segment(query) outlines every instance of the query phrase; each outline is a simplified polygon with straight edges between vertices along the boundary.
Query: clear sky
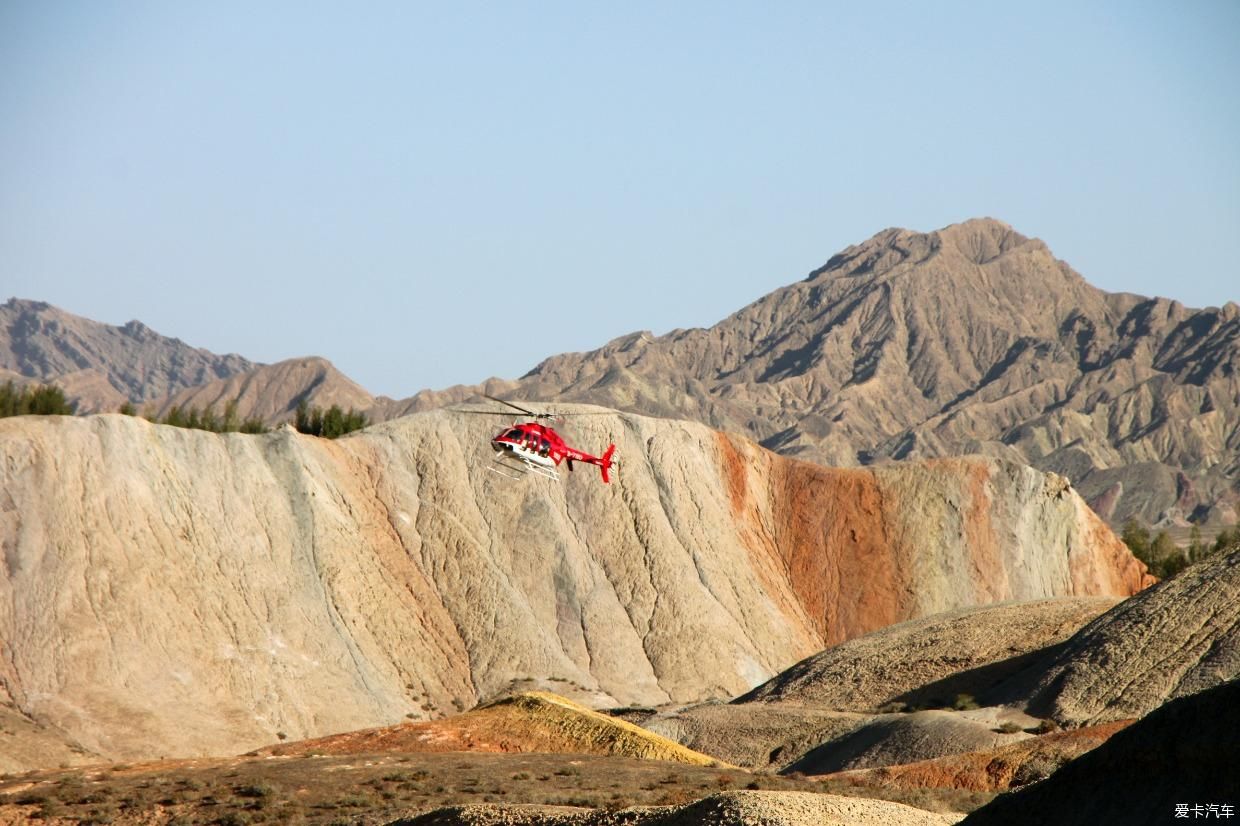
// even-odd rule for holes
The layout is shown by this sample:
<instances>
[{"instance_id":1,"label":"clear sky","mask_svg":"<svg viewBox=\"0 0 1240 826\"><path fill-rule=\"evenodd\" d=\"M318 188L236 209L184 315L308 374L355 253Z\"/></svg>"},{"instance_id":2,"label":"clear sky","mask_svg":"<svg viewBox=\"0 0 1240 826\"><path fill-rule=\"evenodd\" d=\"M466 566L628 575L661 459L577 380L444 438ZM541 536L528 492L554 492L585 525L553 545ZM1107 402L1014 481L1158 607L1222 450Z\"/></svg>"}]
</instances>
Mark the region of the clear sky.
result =
<instances>
[{"instance_id":1,"label":"clear sky","mask_svg":"<svg viewBox=\"0 0 1240 826\"><path fill-rule=\"evenodd\" d=\"M991 215L1040 238L1098 287L1172 297L1196 307L1240 299L1240 2L838 3L577 3L55 2L0 1L0 301L17 294L112 324L135 318L194 345L264 361L323 354L373 392L403 397L419 389L522 374L546 355L595 347L624 332L708 325L775 288L799 279L841 249L892 225L927 231L975 216Z\"/></svg>"}]
</instances>

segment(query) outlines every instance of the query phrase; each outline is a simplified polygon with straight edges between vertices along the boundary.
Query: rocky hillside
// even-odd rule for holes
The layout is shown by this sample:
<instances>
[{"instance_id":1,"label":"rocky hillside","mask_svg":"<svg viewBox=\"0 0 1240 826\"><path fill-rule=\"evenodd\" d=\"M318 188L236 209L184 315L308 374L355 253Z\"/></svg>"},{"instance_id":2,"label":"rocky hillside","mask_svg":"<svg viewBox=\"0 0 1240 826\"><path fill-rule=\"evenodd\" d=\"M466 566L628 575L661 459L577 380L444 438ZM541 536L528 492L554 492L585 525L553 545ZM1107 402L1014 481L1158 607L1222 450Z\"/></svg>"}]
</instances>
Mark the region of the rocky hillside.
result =
<instances>
[{"instance_id":1,"label":"rocky hillside","mask_svg":"<svg viewBox=\"0 0 1240 826\"><path fill-rule=\"evenodd\" d=\"M1005 456L1066 475L1107 520L1117 523L1133 513L1152 521L1189 517L1234 523L1240 473L1240 306L1194 310L1170 300L1104 292L1093 287L1036 239L1026 238L998 220L978 219L927 234L892 228L839 253L803 281L775 291L709 328L624 336L594 351L551 357L515 383L490 382L486 389L536 399L585 401L655 415L692 419L749 436L777 451L834 466L974 453ZM412 411L466 398L475 387L416 395L401 408Z\"/></svg>"},{"instance_id":2,"label":"rocky hillside","mask_svg":"<svg viewBox=\"0 0 1240 826\"><path fill-rule=\"evenodd\" d=\"M729 703L704 703L656 711L625 710L626 718L692 748L748 768L819 774L867 765L891 765L997 747L1025 738L1043 722L1022 712L1024 697L1014 697L1009 708L987 699L996 686L1064 650L1071 637L1118 602L1112 598L1076 597L987 605L950 611L886 627L838 644L805 659Z\"/></svg>"},{"instance_id":3,"label":"rocky hillside","mask_svg":"<svg viewBox=\"0 0 1240 826\"><path fill-rule=\"evenodd\" d=\"M118 759L244 751L286 737L298 739L451 713L531 678L572 687L593 705L646 704L736 696L824 646L900 621L968 605L1069 595L1129 595L1144 585L1144 569L1060 477L994 459L957 459L868 469L832 470L788 459L696 424L616 415L582 417L573 439L589 449L615 440L622 466L610 486L585 467L557 482L535 478L515 482L488 471L491 418L441 411L388 422L334 442L283 431L259 436L188 431L121 416L0 419L0 640L0 684L18 712L65 734L81 749Z\"/></svg>"},{"instance_id":4,"label":"rocky hillside","mask_svg":"<svg viewBox=\"0 0 1240 826\"><path fill-rule=\"evenodd\" d=\"M1188 804L1187 818L1219 817L1220 805L1229 805L1234 817L1240 742L1233 734L1240 725L1240 682L1233 681L1169 702L1090 752L1074 760L1042 782L1001 797L970 815L963 823L973 826L1057 823L1066 825L1107 823L1148 824L1175 823L1177 807ZM1199 815L1192 811L1195 805L1203 806Z\"/></svg>"},{"instance_id":5,"label":"rocky hillside","mask_svg":"<svg viewBox=\"0 0 1240 826\"><path fill-rule=\"evenodd\" d=\"M179 391L251 369L257 365L237 355L220 356L158 334L136 320L118 328L74 315L44 303L13 298L0 307L0 369L30 380L58 384L78 405L79 412L114 411L126 400L141 405Z\"/></svg>"},{"instance_id":6,"label":"rocky hillside","mask_svg":"<svg viewBox=\"0 0 1240 826\"><path fill-rule=\"evenodd\" d=\"M285 743L258 750L257 755L287 756L321 754L353 754L447 752L553 753L608 755L703 765L721 765L713 757L695 752L675 742L623 720L587 708L555 694L535 691L506 696L460 715L429 722L411 722L292 743Z\"/></svg>"},{"instance_id":7,"label":"rocky hillside","mask_svg":"<svg viewBox=\"0 0 1240 826\"><path fill-rule=\"evenodd\" d=\"M1047 648L1064 642L1088 622L1114 606L1118 600L1103 598L1077 598L1008 603L953 611L894 625L827 649L800 662L736 700L735 704L788 702L847 711L873 711L894 703L924 707L934 698L942 705L961 693L974 694L1017 672L1032 659L1043 655ZM926 686L932 686L938 698L921 696Z\"/></svg>"},{"instance_id":8,"label":"rocky hillside","mask_svg":"<svg viewBox=\"0 0 1240 826\"><path fill-rule=\"evenodd\" d=\"M956 754L910 763L846 771L828 775L828 779L845 781L863 788L954 789L989 792L1007 791L1044 779L1062 766L1104 743L1117 732L1128 726L1131 721L1122 721L1026 738L993 749Z\"/></svg>"},{"instance_id":9,"label":"rocky hillside","mask_svg":"<svg viewBox=\"0 0 1240 826\"><path fill-rule=\"evenodd\" d=\"M1110 610L1075 634L1060 650L1049 649L1026 670L985 693L988 700L1023 703L1031 713L1071 725L1107 722L1144 716L1170 700L1199 692L1240 677L1240 551L1207 559Z\"/></svg>"},{"instance_id":10,"label":"rocky hillside","mask_svg":"<svg viewBox=\"0 0 1240 826\"><path fill-rule=\"evenodd\" d=\"M310 357L288 360L260 367L178 392L154 405L156 416L163 417L174 406L204 410L209 407L220 414L230 402L236 401L238 416L243 419L258 418L270 425L277 425L292 419L300 402L326 409L336 404L343 409L370 410L385 400L374 397L338 370L326 359Z\"/></svg>"}]
</instances>

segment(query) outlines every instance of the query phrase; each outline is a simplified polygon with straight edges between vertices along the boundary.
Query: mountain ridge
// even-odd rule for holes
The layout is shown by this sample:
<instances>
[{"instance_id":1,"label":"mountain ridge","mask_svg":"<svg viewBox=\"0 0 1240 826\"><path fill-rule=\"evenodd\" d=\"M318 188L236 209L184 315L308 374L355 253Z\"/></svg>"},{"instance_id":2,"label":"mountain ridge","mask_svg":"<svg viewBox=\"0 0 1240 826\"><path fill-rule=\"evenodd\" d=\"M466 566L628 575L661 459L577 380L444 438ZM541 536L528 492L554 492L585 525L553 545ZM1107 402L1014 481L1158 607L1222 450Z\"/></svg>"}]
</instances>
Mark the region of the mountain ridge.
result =
<instances>
[{"instance_id":1,"label":"mountain ridge","mask_svg":"<svg viewBox=\"0 0 1240 826\"><path fill-rule=\"evenodd\" d=\"M992 219L975 219L927 234L892 228L839 253L807 278L772 292L708 328L677 329L657 338L640 332L620 337L593 351L552 356L515 381L419 393L400 407L407 412L457 402L477 392L518 394L533 399L580 401L675 418L687 418L746 435L779 452L837 466L969 453L999 454L1068 476L1113 524L1135 515L1149 521L1233 523L1240 475L1240 306L1191 310L1172 300L1100 291L1051 253L1047 245Z\"/></svg>"},{"instance_id":2,"label":"mountain ridge","mask_svg":"<svg viewBox=\"0 0 1240 826\"><path fill-rule=\"evenodd\" d=\"M490 394L596 404L638 414L691 420L748 437L777 452L829 465L849 466L976 453L1006 458L1067 476L1107 521L1116 525L1131 517L1165 525L1234 524L1240 507L1240 305L1193 309L1171 300L1098 290L1052 253L1046 242L1023 235L1001 221L984 217L925 233L892 227L835 254L800 281L778 288L707 328L677 329L658 337L644 331L624 335L590 351L549 356L521 377L419 392L403 400L373 396L327 364L311 369L314 357L249 368L245 380L229 375L154 403L163 412L174 403L206 406L239 397L242 417L259 416L272 425L287 420L299 399L363 409L377 422ZM89 371L62 380L98 387L99 375Z\"/></svg>"},{"instance_id":3,"label":"mountain ridge","mask_svg":"<svg viewBox=\"0 0 1240 826\"><path fill-rule=\"evenodd\" d=\"M221 356L158 333L136 319L121 326L108 325L64 311L48 303L13 297L0 306L0 368L31 382L51 383L60 386L78 405L79 412L115 411L125 400L140 406L175 392L260 366L234 353Z\"/></svg>"}]
</instances>

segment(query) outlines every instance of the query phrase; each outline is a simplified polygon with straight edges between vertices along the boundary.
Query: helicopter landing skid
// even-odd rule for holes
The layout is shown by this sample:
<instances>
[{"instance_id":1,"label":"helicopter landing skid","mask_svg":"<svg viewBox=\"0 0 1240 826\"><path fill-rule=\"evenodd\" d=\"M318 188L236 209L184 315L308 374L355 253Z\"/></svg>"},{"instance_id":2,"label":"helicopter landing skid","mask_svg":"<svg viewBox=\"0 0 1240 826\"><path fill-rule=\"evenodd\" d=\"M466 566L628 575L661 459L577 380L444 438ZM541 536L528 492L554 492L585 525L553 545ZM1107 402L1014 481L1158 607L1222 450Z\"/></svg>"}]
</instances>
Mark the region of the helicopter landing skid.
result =
<instances>
[{"instance_id":1,"label":"helicopter landing skid","mask_svg":"<svg viewBox=\"0 0 1240 826\"><path fill-rule=\"evenodd\" d=\"M510 479L519 480L522 476L514 474L508 471L515 471L519 474L525 474L532 473L546 478L558 480L558 475L555 470L535 463L523 457L519 457L507 452L497 453L494 462L487 468L493 472Z\"/></svg>"}]
</instances>

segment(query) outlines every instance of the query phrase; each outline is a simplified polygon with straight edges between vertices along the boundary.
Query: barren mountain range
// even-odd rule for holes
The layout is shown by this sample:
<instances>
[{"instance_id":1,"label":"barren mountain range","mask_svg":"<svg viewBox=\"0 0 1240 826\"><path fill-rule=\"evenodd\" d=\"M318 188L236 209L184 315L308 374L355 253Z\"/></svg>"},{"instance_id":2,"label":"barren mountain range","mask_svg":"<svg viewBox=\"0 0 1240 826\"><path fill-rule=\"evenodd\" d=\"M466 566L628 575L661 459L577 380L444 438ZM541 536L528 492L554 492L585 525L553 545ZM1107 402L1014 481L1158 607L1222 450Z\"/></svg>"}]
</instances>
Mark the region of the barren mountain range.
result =
<instances>
[{"instance_id":1,"label":"barren mountain range","mask_svg":"<svg viewBox=\"0 0 1240 826\"><path fill-rule=\"evenodd\" d=\"M1150 521L1196 519L1233 523L1240 482L1240 306L1191 310L1172 300L1098 291L1052 253L1042 241L1026 238L999 221L981 218L929 233L890 229L839 253L803 281L775 291L708 329L677 330L660 337L635 332L592 352L551 357L516 382L486 384L487 392L520 394L523 398L574 400L706 423L717 428L746 434L770 449L835 466L968 453L1002 455L1066 475L1106 519L1116 523L1133 514ZM418 409L465 397L478 388L455 388L416 396L407 407Z\"/></svg>"},{"instance_id":2,"label":"barren mountain range","mask_svg":"<svg viewBox=\"0 0 1240 826\"><path fill-rule=\"evenodd\" d=\"M1172 300L1098 291L1052 253L1044 242L1024 237L998 220L976 219L927 234L892 228L837 254L802 281L775 291L707 329L676 330L662 336L634 332L593 351L551 357L518 380L424 392L400 401L370 395L321 359L298 359L267 368L234 356L217 357L152 333L137 322L113 329L35 303L11 301L0 310L0 369L60 382L90 410L103 409L123 396L165 412L172 403L202 406L239 398L241 415L286 421L299 400L366 409L376 421L471 398L481 391L535 400L590 402L625 411L696 421L750 437L772 450L835 466L975 453L1003 456L1067 476L1102 516L1114 525L1135 514L1148 522L1232 524L1240 494L1240 306L1191 310Z\"/></svg>"},{"instance_id":3,"label":"barren mountain range","mask_svg":"<svg viewBox=\"0 0 1240 826\"><path fill-rule=\"evenodd\" d=\"M1240 551L1216 555L1157 585L1108 526L1133 515L1168 524L1232 524L1240 491L1240 307L1189 310L1174 302L1095 290L1039 242L986 218L925 234L889 229L710 328L625 336L589 353L556 355L522 377L392 399L373 396L319 357L261 365L196 349L133 322L118 329L16 298L0 307L0 380L57 382L86 411L113 411L125 400L160 416L175 406L237 410L277 426L271 434L206 433L119 415L0 418L0 772L102 761L216 755L193 765L230 779L245 771L328 774L411 761L442 771L441 751L461 755L458 774L485 764L497 785L535 751L604 778L626 760L675 760L685 774L654 782L644 767L637 803L699 801L678 807L620 812L434 805L489 801L472 788L419 790L380 769L367 822L546 823L952 822L958 817L804 791L857 793L967 812L997 793L1049 778L1074 795L1131 753L1185 740L1166 733L1240 678ZM556 481L491 474L488 441L497 423L482 392L570 413L571 442L596 451L615 441L620 464L608 485L584 465ZM144 811L50 773L24 780L0 775L0 824L53 815L30 801L55 789L76 817L227 822L218 787ZM365 410L378 425L333 441L282 428L300 402ZM752 792L657 796L686 778ZM534 803L550 775L516 786ZM288 789L288 807L316 781L300 777ZM1204 729L1188 730L1191 747L1210 754ZM322 754L358 760L313 766ZM1183 765L1148 764L1175 777Z\"/></svg>"},{"instance_id":4,"label":"barren mountain range","mask_svg":"<svg viewBox=\"0 0 1240 826\"><path fill-rule=\"evenodd\" d=\"M135 320L118 327L85 319L44 303L14 298L0 306L0 380L37 381L57 384L78 403L78 412L114 412L126 399L140 406L179 391L253 369L258 365L235 354L220 356L161 335Z\"/></svg>"}]
</instances>

